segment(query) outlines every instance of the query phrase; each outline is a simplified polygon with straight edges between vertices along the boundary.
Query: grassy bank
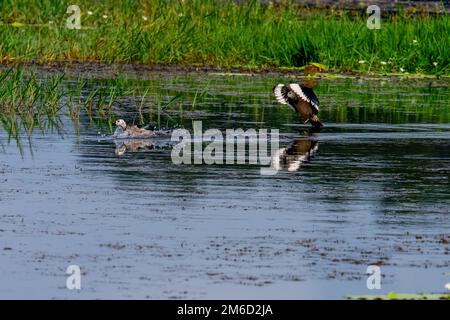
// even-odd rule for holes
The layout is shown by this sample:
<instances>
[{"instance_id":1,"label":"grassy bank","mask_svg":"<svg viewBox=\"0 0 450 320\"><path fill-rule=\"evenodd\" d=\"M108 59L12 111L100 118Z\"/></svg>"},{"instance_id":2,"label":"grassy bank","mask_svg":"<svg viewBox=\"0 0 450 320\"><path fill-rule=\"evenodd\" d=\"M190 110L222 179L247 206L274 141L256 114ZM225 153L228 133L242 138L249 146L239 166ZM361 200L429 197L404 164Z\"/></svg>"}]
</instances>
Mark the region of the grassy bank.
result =
<instances>
[{"instance_id":1,"label":"grassy bank","mask_svg":"<svg viewBox=\"0 0 450 320\"><path fill-rule=\"evenodd\" d=\"M85 1L76 1L81 10L81 30L66 29L66 20L71 15L65 12L72 1L30 0L5 0L0 3L0 62L15 62L72 60L156 64L192 64L222 66L271 67L300 67L311 62L323 63L335 71L384 72L440 74L449 74L449 44L450 19L446 16L397 16L383 18L380 30L371 30L366 27L367 16L362 8L360 16L349 16L343 12L313 12L291 5L264 6L251 0L246 5L237 5L227 1L196 0L188 1L124 1L120 2L108 0L99 2Z\"/></svg>"}]
</instances>

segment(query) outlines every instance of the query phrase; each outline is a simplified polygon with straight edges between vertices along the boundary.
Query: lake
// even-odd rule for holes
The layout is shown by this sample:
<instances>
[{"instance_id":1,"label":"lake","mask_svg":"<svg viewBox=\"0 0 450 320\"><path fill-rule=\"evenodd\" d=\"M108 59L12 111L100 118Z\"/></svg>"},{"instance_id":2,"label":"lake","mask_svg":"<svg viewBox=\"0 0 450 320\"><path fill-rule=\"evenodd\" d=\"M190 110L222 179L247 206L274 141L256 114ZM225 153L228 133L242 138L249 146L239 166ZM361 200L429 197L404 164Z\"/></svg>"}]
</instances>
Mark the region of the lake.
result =
<instances>
[{"instance_id":1,"label":"lake","mask_svg":"<svg viewBox=\"0 0 450 320\"><path fill-rule=\"evenodd\" d=\"M450 95L448 79L424 79L332 77L319 79L316 91L321 103L320 117L325 126L320 132L312 132L309 125L301 124L289 108L276 103L271 91L274 84L298 81L288 74L267 73L254 75L186 72L135 72L124 74L137 89L148 88L148 102L161 97L165 102L178 95L177 100L162 113L158 122L156 113L144 113L145 122L158 123L166 129L185 128L191 131L193 121L202 121L202 129L259 129L279 130L278 172L273 175L261 175L261 166L252 164L174 164L171 157L172 144L168 137L130 149L118 155L110 127L81 115L79 124L73 123L62 105L59 127L33 131L29 137L23 132L18 146L15 140L8 141L8 131L0 126L0 298L61 299L163 299L168 298L223 299L340 299L352 294L384 294L390 291L414 293L445 293L444 283L449 282L450 222ZM129 121L137 121L135 100L122 95L114 107L115 114ZM89 78L93 88L104 85L113 74L84 69L78 76ZM68 290L66 268L77 264L81 270L81 290ZM381 290L368 290L366 269L370 265L380 266Z\"/></svg>"}]
</instances>

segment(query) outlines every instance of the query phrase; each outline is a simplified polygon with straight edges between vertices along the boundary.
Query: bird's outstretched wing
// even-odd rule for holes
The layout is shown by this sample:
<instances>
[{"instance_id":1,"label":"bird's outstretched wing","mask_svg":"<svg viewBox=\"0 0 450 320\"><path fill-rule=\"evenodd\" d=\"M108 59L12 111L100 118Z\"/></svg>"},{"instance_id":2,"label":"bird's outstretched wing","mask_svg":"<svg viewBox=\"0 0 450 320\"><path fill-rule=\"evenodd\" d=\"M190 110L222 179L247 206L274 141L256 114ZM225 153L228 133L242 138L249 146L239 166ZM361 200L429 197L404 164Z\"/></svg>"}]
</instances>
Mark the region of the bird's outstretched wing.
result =
<instances>
[{"instance_id":1,"label":"bird's outstretched wing","mask_svg":"<svg viewBox=\"0 0 450 320\"><path fill-rule=\"evenodd\" d=\"M297 84L290 84L289 86L291 90L295 92L297 96L303 100L304 101L311 104L315 110L316 112L315 111L316 115L319 111L319 101L313 90L313 89Z\"/></svg>"},{"instance_id":2,"label":"bird's outstretched wing","mask_svg":"<svg viewBox=\"0 0 450 320\"><path fill-rule=\"evenodd\" d=\"M283 84L277 84L273 89L274 94L276 99L279 103L287 105L295 112L297 111L295 107L295 103L288 97L288 93L291 91L290 87Z\"/></svg>"},{"instance_id":3,"label":"bird's outstretched wing","mask_svg":"<svg viewBox=\"0 0 450 320\"><path fill-rule=\"evenodd\" d=\"M312 89L298 84L291 84L287 85L279 84L274 87L273 91L276 98L278 102L290 106L295 112L296 110L295 105L296 101L289 97L289 93L293 92L297 98L311 104L316 114L319 112L319 101Z\"/></svg>"}]
</instances>

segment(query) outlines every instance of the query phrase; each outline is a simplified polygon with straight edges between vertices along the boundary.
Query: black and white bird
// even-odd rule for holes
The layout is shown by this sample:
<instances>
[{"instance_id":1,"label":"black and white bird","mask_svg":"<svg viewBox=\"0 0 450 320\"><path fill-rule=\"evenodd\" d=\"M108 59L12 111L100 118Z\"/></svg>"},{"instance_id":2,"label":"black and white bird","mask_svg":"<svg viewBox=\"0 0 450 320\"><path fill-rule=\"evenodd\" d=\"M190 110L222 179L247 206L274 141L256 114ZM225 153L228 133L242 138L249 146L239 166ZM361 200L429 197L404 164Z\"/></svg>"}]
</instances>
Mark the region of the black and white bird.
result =
<instances>
[{"instance_id":1,"label":"black and white bird","mask_svg":"<svg viewBox=\"0 0 450 320\"><path fill-rule=\"evenodd\" d=\"M305 123L310 122L315 127L321 127L323 126L317 115L319 112L319 101L313 90L315 85L315 81L311 79L302 84L298 84L294 83L285 85L286 84L279 84L273 87L273 91L276 99L279 103L287 105L295 112L299 115L300 119ZM324 69L314 66L305 68L305 74L310 76L317 72L320 72Z\"/></svg>"}]
</instances>

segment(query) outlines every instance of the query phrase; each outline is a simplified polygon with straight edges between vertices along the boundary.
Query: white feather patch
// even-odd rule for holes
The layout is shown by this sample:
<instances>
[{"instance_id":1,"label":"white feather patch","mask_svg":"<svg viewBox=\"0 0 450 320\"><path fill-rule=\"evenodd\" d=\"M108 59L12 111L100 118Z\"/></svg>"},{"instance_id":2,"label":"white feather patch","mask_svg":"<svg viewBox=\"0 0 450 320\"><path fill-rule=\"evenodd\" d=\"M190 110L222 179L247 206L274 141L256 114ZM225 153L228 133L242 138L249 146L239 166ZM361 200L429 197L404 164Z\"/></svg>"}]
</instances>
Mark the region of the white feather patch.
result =
<instances>
[{"instance_id":1,"label":"white feather patch","mask_svg":"<svg viewBox=\"0 0 450 320\"><path fill-rule=\"evenodd\" d=\"M313 107L315 108L318 113L319 111L319 106L315 103L312 101L310 102Z\"/></svg>"},{"instance_id":2,"label":"white feather patch","mask_svg":"<svg viewBox=\"0 0 450 320\"><path fill-rule=\"evenodd\" d=\"M279 84L275 87L274 92L275 98L276 98L278 102L282 104L289 105L287 98L283 96L282 91L283 86L284 88L284 84Z\"/></svg>"},{"instance_id":3,"label":"white feather patch","mask_svg":"<svg viewBox=\"0 0 450 320\"><path fill-rule=\"evenodd\" d=\"M310 103L310 101L304 93L300 86L301 85L295 84L290 84L289 86L291 89L293 91L303 100L309 103Z\"/></svg>"},{"instance_id":4,"label":"white feather patch","mask_svg":"<svg viewBox=\"0 0 450 320\"><path fill-rule=\"evenodd\" d=\"M319 110L319 106L314 102L309 99L304 93L299 84L290 84L289 86L291 89L293 91L303 100L308 103L310 103L318 112Z\"/></svg>"},{"instance_id":5,"label":"white feather patch","mask_svg":"<svg viewBox=\"0 0 450 320\"><path fill-rule=\"evenodd\" d=\"M288 168L286 169L290 172L293 172L298 171L298 170L302 164L306 162L308 160L306 156L305 155L301 155L293 161L288 164Z\"/></svg>"}]
</instances>

